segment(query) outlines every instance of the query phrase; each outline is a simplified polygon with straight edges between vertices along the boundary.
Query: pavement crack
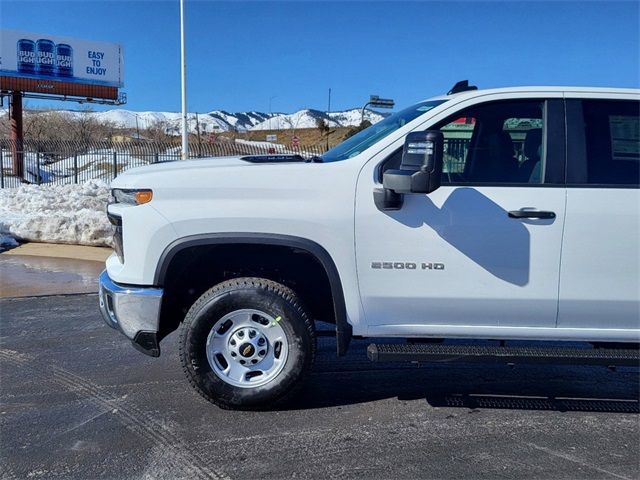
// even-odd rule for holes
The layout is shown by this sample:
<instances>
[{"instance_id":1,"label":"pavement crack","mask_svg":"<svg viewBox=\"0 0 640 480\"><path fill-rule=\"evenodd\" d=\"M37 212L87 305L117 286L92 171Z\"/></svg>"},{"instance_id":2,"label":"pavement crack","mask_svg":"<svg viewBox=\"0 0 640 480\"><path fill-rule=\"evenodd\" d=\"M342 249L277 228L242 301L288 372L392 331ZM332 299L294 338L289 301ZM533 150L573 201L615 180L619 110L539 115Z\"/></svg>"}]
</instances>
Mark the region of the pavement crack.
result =
<instances>
[{"instance_id":1,"label":"pavement crack","mask_svg":"<svg viewBox=\"0 0 640 480\"><path fill-rule=\"evenodd\" d=\"M571 455L556 451L546 447L540 446L536 444L528 442L525 442L526 445L533 448L546 453L549 455L566 460L573 463L577 464L610 476L624 480L632 480L631 478L626 476L620 475L615 473L583 461Z\"/></svg>"},{"instance_id":2,"label":"pavement crack","mask_svg":"<svg viewBox=\"0 0 640 480\"><path fill-rule=\"evenodd\" d=\"M57 435L55 436L60 436L68 433L73 431L94 420L108 413L113 410L105 410L76 425L68 429Z\"/></svg>"}]
</instances>

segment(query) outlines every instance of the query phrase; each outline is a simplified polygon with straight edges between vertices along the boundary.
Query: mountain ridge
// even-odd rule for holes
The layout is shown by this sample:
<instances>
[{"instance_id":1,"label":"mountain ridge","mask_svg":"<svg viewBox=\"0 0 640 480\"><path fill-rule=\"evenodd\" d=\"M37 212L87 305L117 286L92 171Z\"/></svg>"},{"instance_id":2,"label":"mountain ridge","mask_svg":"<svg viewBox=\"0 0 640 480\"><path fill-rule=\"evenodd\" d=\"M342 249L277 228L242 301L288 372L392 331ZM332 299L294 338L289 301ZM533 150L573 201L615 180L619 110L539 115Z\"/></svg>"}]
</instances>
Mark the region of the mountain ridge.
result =
<instances>
[{"instance_id":1,"label":"mountain ridge","mask_svg":"<svg viewBox=\"0 0 640 480\"><path fill-rule=\"evenodd\" d=\"M357 126L361 123L362 110L358 108L341 111L324 112L320 110L310 109L302 109L292 113L283 113L279 112L267 113L257 111L237 112L233 113L222 110L215 110L204 113L187 113L187 120L188 130L192 133L212 133L233 131L272 130L316 128L320 118L331 128ZM142 130L159 126L165 129L166 133L179 135L181 130L182 113L178 112L146 111L137 111L122 109L115 109L98 112L59 109L46 111L60 113L79 118L86 116L93 118L102 123L110 122L121 128ZM376 123L388 115L366 109L364 119L372 123ZM26 116L33 112L25 110Z\"/></svg>"}]
</instances>

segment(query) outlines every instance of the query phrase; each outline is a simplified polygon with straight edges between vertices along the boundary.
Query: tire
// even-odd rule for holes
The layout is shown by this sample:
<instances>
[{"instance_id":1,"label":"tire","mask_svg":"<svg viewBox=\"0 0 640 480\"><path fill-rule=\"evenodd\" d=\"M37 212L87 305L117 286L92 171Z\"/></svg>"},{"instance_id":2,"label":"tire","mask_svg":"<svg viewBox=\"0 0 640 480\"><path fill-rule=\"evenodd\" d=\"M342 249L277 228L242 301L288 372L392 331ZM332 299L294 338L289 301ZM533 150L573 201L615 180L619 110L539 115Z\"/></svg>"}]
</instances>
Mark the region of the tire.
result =
<instances>
[{"instance_id":1,"label":"tire","mask_svg":"<svg viewBox=\"0 0 640 480\"><path fill-rule=\"evenodd\" d=\"M182 366L190 383L207 400L223 408L247 410L268 408L292 392L311 368L315 353L315 334L314 327L301 302L293 291L278 283L266 279L245 277L222 282L205 292L190 308L183 323L180 338L180 355Z\"/></svg>"}]
</instances>

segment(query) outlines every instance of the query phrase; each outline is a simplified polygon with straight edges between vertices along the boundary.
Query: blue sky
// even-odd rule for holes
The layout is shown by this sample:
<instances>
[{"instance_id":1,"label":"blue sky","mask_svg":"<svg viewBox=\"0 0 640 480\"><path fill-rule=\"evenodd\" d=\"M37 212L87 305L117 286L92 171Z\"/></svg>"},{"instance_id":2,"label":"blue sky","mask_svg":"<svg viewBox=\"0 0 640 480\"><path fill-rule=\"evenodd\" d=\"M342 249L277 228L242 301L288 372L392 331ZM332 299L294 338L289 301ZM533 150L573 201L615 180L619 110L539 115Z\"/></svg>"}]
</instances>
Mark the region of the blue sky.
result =
<instances>
[{"instance_id":1,"label":"blue sky","mask_svg":"<svg viewBox=\"0 0 640 480\"><path fill-rule=\"evenodd\" d=\"M188 110L202 112L218 109L230 111L267 110L272 96L272 110L289 112L302 108L326 109L328 89L332 89L332 111L361 106L371 93L395 99L398 107L447 91L457 80L468 79L481 88L516 85L577 85L639 87L640 81L640 2L591 1L573 2L428 2L328 2L290 1L286 2L186 0L187 17ZM58 1L0 0L0 27L121 43L125 50L125 91L128 96L127 110L180 110L179 1ZM56 102L48 106L75 108L75 104Z\"/></svg>"}]
</instances>

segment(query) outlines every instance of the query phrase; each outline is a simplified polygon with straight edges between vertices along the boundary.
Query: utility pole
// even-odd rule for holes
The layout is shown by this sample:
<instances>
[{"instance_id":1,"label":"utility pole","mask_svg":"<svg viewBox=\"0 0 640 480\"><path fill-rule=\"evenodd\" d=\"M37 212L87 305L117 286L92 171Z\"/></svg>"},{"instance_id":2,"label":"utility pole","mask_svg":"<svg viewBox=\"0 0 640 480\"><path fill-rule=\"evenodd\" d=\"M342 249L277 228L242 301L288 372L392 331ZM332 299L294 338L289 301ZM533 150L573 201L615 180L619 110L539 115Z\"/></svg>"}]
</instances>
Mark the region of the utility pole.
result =
<instances>
[{"instance_id":1,"label":"utility pole","mask_svg":"<svg viewBox=\"0 0 640 480\"><path fill-rule=\"evenodd\" d=\"M187 118L187 106L186 83L186 63L185 40L184 13L184 0L180 0L180 23L181 45L181 83L182 117L182 149L181 156L183 160L188 159L188 141Z\"/></svg>"},{"instance_id":2,"label":"utility pole","mask_svg":"<svg viewBox=\"0 0 640 480\"><path fill-rule=\"evenodd\" d=\"M327 113L330 113L331 109L331 88L329 88L328 93L328 106Z\"/></svg>"}]
</instances>

